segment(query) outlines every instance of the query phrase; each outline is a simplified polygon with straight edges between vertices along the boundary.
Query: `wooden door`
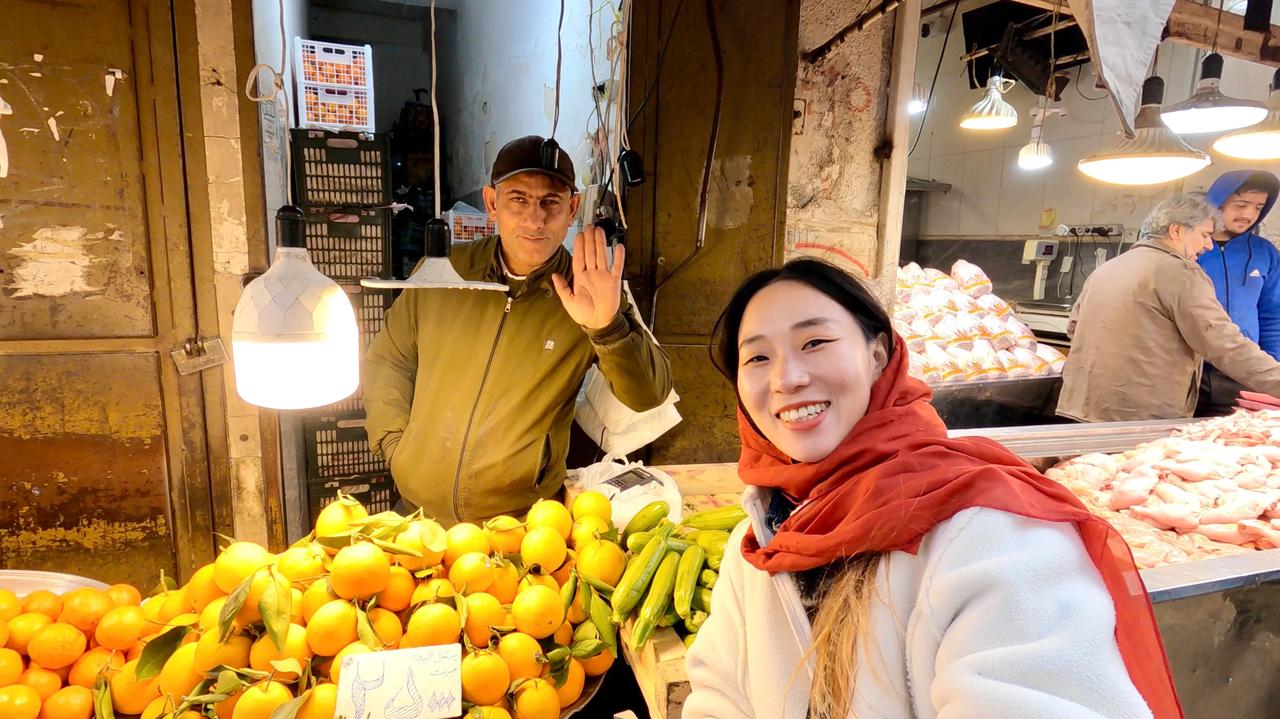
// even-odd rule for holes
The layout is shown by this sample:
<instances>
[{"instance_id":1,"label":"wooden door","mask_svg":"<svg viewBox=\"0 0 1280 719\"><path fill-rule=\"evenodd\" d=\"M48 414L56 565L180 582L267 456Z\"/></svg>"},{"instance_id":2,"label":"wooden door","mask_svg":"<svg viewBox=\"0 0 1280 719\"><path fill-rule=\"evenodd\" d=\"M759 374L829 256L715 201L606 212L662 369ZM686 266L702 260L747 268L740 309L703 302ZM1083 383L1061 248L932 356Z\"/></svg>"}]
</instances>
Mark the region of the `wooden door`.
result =
<instances>
[{"instance_id":1,"label":"wooden door","mask_svg":"<svg viewBox=\"0 0 1280 719\"><path fill-rule=\"evenodd\" d=\"M5 29L0 47L0 305L0 567L55 570L151 588L160 570L182 576L211 557L213 546L210 492L200 374L181 376L169 352L196 334L172 12L168 3L151 0L36 1L0 0Z\"/></svg>"}]
</instances>

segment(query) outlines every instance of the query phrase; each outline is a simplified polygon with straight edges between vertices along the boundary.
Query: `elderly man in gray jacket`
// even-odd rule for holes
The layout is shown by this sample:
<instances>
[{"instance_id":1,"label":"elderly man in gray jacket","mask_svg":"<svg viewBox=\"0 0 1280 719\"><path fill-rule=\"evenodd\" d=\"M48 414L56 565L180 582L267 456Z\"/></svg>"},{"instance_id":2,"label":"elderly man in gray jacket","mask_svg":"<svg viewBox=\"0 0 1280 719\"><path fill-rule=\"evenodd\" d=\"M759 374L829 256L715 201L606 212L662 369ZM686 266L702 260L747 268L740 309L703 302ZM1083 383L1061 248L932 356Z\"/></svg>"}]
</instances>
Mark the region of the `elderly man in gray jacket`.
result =
<instances>
[{"instance_id":1,"label":"elderly man in gray jacket","mask_svg":"<svg viewBox=\"0 0 1280 719\"><path fill-rule=\"evenodd\" d=\"M1280 364L1243 335L1216 299L1213 284L1195 260L1211 247L1217 211L1199 192L1167 199L1152 210L1143 222L1139 241L1130 250L1092 272L1073 308L1068 328L1072 341L1057 411L1061 416L1087 422L1188 418L1194 413L1202 365L1205 360L1248 388L1280 396Z\"/></svg>"}]
</instances>

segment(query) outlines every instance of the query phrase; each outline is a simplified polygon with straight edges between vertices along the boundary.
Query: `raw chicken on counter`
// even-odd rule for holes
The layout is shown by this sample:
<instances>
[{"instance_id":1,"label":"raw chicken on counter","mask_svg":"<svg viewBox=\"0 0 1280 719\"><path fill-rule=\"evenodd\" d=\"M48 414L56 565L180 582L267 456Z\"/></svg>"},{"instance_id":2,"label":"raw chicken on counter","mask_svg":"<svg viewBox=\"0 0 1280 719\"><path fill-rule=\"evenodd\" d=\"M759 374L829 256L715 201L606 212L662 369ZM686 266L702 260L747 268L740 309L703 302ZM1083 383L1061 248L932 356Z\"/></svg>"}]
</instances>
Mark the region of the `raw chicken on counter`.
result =
<instances>
[{"instance_id":1,"label":"raw chicken on counter","mask_svg":"<svg viewBox=\"0 0 1280 719\"><path fill-rule=\"evenodd\" d=\"M1111 522L1128 542L1140 567L1147 568L1211 557L1280 547L1280 411L1242 412L1189 425L1168 438L1147 443L1123 454L1088 454L1060 463L1045 474L1066 486L1094 512Z\"/></svg>"},{"instance_id":2,"label":"raw chicken on counter","mask_svg":"<svg viewBox=\"0 0 1280 719\"><path fill-rule=\"evenodd\" d=\"M1015 316L1009 304L992 293L992 282L981 268L964 260L957 260L949 274L911 262L900 269L897 280L894 325L912 353L910 366L912 375L932 384L989 379L1021 378L1061 374L1066 357L1052 346L1039 344L1030 329Z\"/></svg>"}]
</instances>

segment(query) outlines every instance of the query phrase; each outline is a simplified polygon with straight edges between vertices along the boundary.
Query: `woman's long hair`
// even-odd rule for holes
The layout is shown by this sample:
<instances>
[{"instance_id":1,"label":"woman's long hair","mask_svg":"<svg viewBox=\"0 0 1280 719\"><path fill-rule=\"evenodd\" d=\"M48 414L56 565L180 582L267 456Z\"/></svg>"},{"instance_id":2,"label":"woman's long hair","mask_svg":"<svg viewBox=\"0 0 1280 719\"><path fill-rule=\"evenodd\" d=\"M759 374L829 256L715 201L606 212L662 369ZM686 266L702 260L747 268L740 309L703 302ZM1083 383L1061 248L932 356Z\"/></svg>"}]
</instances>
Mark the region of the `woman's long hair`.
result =
<instances>
[{"instance_id":1,"label":"woman's long hair","mask_svg":"<svg viewBox=\"0 0 1280 719\"><path fill-rule=\"evenodd\" d=\"M848 562L824 588L812 626L814 641L809 650L816 658L814 679L809 702L809 716L815 719L839 719L849 715L853 705L859 646L869 631L871 604L875 597L876 573L883 555L879 552L859 555ZM785 263L782 267L757 272L746 279L732 297L716 323L710 348L711 361L737 390L738 336L743 315L751 299L765 287L781 281L794 281L807 285L837 302L851 314L869 342L879 337L886 338L889 357L896 350L890 316L870 290L860 281L834 265L813 258L800 258Z\"/></svg>"}]
</instances>

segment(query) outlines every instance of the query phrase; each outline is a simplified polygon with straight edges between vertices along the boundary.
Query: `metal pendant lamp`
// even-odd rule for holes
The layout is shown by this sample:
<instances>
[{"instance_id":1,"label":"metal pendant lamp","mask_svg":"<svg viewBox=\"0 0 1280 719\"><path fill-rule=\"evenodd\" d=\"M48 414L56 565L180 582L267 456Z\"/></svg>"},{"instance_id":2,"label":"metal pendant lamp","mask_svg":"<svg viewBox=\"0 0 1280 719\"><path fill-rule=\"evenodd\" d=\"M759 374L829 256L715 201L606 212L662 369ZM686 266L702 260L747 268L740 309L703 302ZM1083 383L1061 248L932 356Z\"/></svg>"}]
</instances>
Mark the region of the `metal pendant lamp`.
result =
<instances>
[{"instance_id":1,"label":"metal pendant lamp","mask_svg":"<svg viewBox=\"0 0 1280 719\"><path fill-rule=\"evenodd\" d=\"M1264 120L1258 124L1223 135L1214 142L1213 148L1216 152L1234 158L1246 160L1263 161L1280 159L1280 70L1277 70L1272 79L1269 98L1267 104L1269 110Z\"/></svg>"},{"instance_id":2,"label":"metal pendant lamp","mask_svg":"<svg viewBox=\"0 0 1280 719\"><path fill-rule=\"evenodd\" d=\"M1019 120L1016 109L1003 99L1003 93L1008 91L1013 85L1013 80L1006 80L998 74L994 74L988 79L986 95L963 115L959 124L961 128L982 131L989 131L1005 129L1015 126Z\"/></svg>"},{"instance_id":3,"label":"metal pendant lamp","mask_svg":"<svg viewBox=\"0 0 1280 719\"><path fill-rule=\"evenodd\" d=\"M1224 132L1254 125L1263 120L1267 114L1267 107L1260 102L1226 96L1219 89L1223 68L1223 57L1214 51L1202 60L1200 80L1194 93L1184 101L1166 107L1161 113L1161 120L1171 129L1179 134L1194 134Z\"/></svg>"},{"instance_id":4,"label":"metal pendant lamp","mask_svg":"<svg viewBox=\"0 0 1280 719\"><path fill-rule=\"evenodd\" d=\"M1111 143L1099 152L1078 161L1078 169L1087 176L1108 184L1135 186L1161 184L1186 177L1209 165L1211 161L1208 155L1186 144L1160 120L1160 106L1163 100L1164 82L1160 77L1151 77L1144 82L1141 108L1135 120L1135 135L1131 138L1119 132Z\"/></svg>"},{"instance_id":5,"label":"metal pendant lamp","mask_svg":"<svg viewBox=\"0 0 1280 719\"><path fill-rule=\"evenodd\" d=\"M1042 140L1043 130L1043 125L1048 109L1048 96L1046 95L1041 98L1040 106L1033 112L1033 122L1030 141L1020 149L1018 157L1018 164L1021 169L1030 171L1042 169L1053 164L1053 157L1051 148Z\"/></svg>"}]
</instances>

